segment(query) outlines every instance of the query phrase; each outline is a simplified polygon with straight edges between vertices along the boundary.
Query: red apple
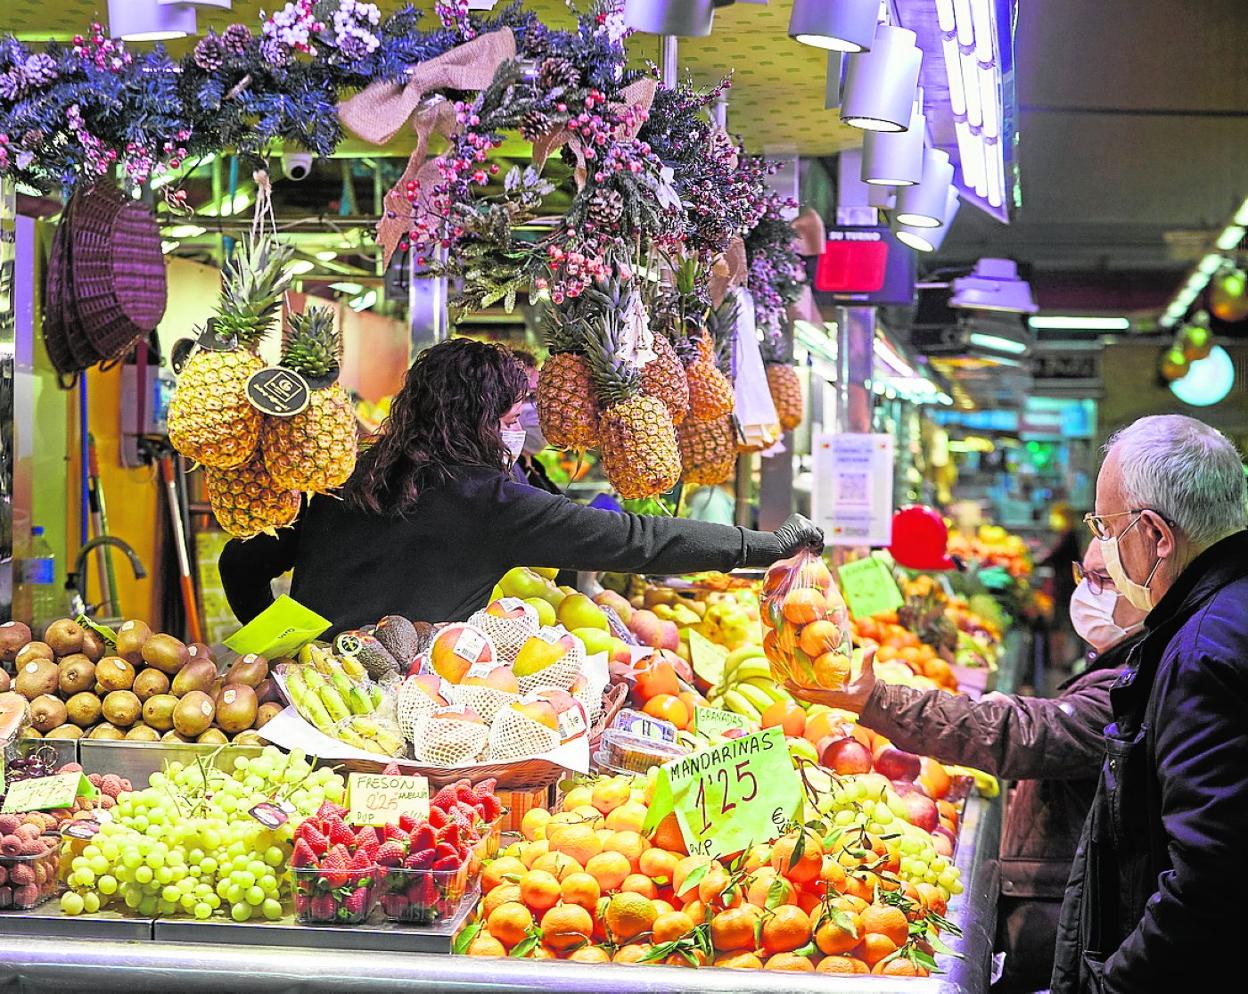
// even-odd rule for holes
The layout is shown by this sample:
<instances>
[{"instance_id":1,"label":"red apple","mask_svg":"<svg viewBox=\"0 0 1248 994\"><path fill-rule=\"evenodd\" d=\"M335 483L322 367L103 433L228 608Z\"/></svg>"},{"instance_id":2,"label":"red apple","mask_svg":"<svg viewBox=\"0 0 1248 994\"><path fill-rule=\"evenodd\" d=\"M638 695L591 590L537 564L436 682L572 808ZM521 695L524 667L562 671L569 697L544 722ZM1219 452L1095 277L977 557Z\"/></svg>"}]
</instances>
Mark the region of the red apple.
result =
<instances>
[{"instance_id":1,"label":"red apple","mask_svg":"<svg viewBox=\"0 0 1248 994\"><path fill-rule=\"evenodd\" d=\"M902 795L902 800L906 808L906 818L913 825L929 832L933 832L939 825L939 816L935 803L918 789Z\"/></svg>"},{"instance_id":2,"label":"red apple","mask_svg":"<svg viewBox=\"0 0 1248 994\"><path fill-rule=\"evenodd\" d=\"M651 611L642 609L634 612L628 623L629 629L642 644L657 648L662 646L662 638L663 632L661 619Z\"/></svg>"},{"instance_id":3,"label":"red apple","mask_svg":"<svg viewBox=\"0 0 1248 994\"><path fill-rule=\"evenodd\" d=\"M535 627L537 622L537 611L518 597L504 597L489 604L485 610L486 615L508 620L531 618Z\"/></svg>"},{"instance_id":4,"label":"red apple","mask_svg":"<svg viewBox=\"0 0 1248 994\"><path fill-rule=\"evenodd\" d=\"M871 768L870 753L862 744L852 737L841 737L826 743L821 750L821 765L841 775L860 774L869 772Z\"/></svg>"},{"instance_id":5,"label":"red apple","mask_svg":"<svg viewBox=\"0 0 1248 994\"><path fill-rule=\"evenodd\" d=\"M680 645L679 628L675 621L669 620L660 621L660 639L658 645L663 649L674 652L679 649Z\"/></svg>"},{"instance_id":6,"label":"red apple","mask_svg":"<svg viewBox=\"0 0 1248 994\"><path fill-rule=\"evenodd\" d=\"M443 682L441 678L434 674L425 673L409 676L408 682L423 692L439 707L449 706L449 702L443 694Z\"/></svg>"},{"instance_id":7,"label":"red apple","mask_svg":"<svg viewBox=\"0 0 1248 994\"><path fill-rule=\"evenodd\" d=\"M919 775L921 771L921 758L913 753L906 752L889 745L881 750L876 756L874 765L877 771L891 780L914 781Z\"/></svg>"},{"instance_id":8,"label":"red apple","mask_svg":"<svg viewBox=\"0 0 1248 994\"><path fill-rule=\"evenodd\" d=\"M956 838L950 830L942 826L937 826L931 833L934 847L939 855L949 858L953 856L956 843Z\"/></svg>"}]
</instances>

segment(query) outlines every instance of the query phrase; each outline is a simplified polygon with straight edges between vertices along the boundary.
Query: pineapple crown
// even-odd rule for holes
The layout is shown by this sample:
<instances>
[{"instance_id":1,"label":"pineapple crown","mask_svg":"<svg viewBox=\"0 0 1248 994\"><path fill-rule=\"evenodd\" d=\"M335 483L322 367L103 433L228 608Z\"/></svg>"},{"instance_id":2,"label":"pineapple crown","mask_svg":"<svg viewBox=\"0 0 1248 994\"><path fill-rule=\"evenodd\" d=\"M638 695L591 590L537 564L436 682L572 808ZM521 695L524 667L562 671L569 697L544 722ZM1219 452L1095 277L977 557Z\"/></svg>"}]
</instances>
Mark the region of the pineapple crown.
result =
<instances>
[{"instance_id":1,"label":"pineapple crown","mask_svg":"<svg viewBox=\"0 0 1248 994\"><path fill-rule=\"evenodd\" d=\"M641 371L620 355L623 307L620 285L615 280L597 288L590 288L587 292L598 306L582 319L582 331L586 347L586 358L599 395L600 404L605 408L625 402L638 394L641 386Z\"/></svg>"},{"instance_id":2,"label":"pineapple crown","mask_svg":"<svg viewBox=\"0 0 1248 994\"><path fill-rule=\"evenodd\" d=\"M735 295L727 295L719 306L711 311L706 320L706 328L711 337L715 355L715 364L725 376L735 380L736 350L736 331L739 312L739 303Z\"/></svg>"},{"instance_id":3,"label":"pineapple crown","mask_svg":"<svg viewBox=\"0 0 1248 994\"><path fill-rule=\"evenodd\" d=\"M313 384L327 385L337 379L342 353L341 337L335 327L333 310L322 307L313 307L303 313L291 315L283 341L282 365L301 373Z\"/></svg>"},{"instance_id":4,"label":"pineapple crown","mask_svg":"<svg viewBox=\"0 0 1248 994\"><path fill-rule=\"evenodd\" d=\"M786 343L784 335L778 330L764 334L760 343L760 352L765 364L792 365L791 347Z\"/></svg>"},{"instance_id":5,"label":"pineapple crown","mask_svg":"<svg viewBox=\"0 0 1248 994\"><path fill-rule=\"evenodd\" d=\"M285 268L294 253L293 246L270 237L259 237L240 242L235 256L225 274L216 319L216 332L220 338L235 338L240 348L254 352L269 332L284 295L290 287L291 275Z\"/></svg>"}]
</instances>

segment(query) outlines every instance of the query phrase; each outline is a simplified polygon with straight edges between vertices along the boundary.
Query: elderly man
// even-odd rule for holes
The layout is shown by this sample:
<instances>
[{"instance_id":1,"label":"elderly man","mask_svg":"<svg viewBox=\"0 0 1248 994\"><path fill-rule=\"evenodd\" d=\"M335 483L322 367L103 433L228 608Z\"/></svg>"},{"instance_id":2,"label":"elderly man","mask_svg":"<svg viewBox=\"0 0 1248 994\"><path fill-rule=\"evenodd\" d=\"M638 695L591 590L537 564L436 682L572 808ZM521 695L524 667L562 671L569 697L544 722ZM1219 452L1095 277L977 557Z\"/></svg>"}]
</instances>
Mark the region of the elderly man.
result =
<instances>
[{"instance_id":1,"label":"elderly man","mask_svg":"<svg viewBox=\"0 0 1248 994\"><path fill-rule=\"evenodd\" d=\"M1243 980L1228 980L1228 964L1239 961L1243 896L1248 889L1248 531L1248 500L1242 463L1233 446L1220 433L1193 419L1173 415L1142 418L1110 439L1097 485L1096 512L1087 518L1118 592L1147 614L1146 634L1110 695L1114 721L1106 729L1106 758L1096 796L1079 845L1062 912L1052 990L1059 993L1242 989Z\"/></svg>"}]
</instances>

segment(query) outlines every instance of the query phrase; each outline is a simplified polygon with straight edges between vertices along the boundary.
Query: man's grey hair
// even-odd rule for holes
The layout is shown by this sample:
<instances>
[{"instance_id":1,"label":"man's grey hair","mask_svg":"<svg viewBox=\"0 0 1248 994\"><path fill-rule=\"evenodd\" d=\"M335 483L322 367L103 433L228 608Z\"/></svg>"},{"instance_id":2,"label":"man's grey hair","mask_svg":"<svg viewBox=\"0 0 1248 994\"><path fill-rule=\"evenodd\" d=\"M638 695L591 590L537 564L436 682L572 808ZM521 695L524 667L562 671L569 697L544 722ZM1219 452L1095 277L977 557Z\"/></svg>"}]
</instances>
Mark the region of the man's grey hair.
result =
<instances>
[{"instance_id":1,"label":"man's grey hair","mask_svg":"<svg viewBox=\"0 0 1248 994\"><path fill-rule=\"evenodd\" d=\"M1243 465L1233 443L1217 430L1193 418L1180 415L1146 416L1113 434L1106 443L1105 453L1115 452L1119 459L1123 490L1129 508L1152 509L1181 530L1199 551L1225 537L1248 527L1248 489Z\"/></svg>"}]
</instances>

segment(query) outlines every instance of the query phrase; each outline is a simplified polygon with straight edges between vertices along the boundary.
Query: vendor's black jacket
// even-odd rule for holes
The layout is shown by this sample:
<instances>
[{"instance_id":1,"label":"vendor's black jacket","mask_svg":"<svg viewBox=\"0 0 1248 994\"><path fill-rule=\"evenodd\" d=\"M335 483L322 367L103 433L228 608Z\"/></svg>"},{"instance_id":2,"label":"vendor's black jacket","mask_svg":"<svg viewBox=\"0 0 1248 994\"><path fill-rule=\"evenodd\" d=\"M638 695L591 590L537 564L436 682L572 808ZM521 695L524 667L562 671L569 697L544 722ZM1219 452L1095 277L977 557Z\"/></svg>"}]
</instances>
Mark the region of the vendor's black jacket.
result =
<instances>
[{"instance_id":1,"label":"vendor's black jacket","mask_svg":"<svg viewBox=\"0 0 1248 994\"><path fill-rule=\"evenodd\" d=\"M508 569L518 566L665 574L768 565L783 555L780 543L771 533L681 519L651 517L593 509L511 480L501 469L462 468L454 481L425 488L407 516L372 514L334 496L315 496L295 526L270 536L228 543L220 558L220 573L229 604L240 621L249 621L272 602L270 580L293 568L292 597L333 622L332 632L373 624L390 613L431 622L462 620L487 604L492 587Z\"/></svg>"},{"instance_id":2,"label":"vendor's black jacket","mask_svg":"<svg viewBox=\"0 0 1248 994\"><path fill-rule=\"evenodd\" d=\"M1248 530L1222 540L1196 558L1146 618L1147 634L1110 693L1114 720L1106 729L1106 757L1094 802L1077 851L1062 912L1052 987L1054 993L1243 990L1243 981L1226 975L1238 958L1244 893L1248 892Z\"/></svg>"}]
</instances>

